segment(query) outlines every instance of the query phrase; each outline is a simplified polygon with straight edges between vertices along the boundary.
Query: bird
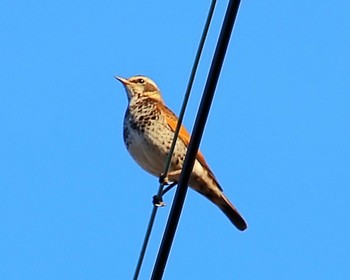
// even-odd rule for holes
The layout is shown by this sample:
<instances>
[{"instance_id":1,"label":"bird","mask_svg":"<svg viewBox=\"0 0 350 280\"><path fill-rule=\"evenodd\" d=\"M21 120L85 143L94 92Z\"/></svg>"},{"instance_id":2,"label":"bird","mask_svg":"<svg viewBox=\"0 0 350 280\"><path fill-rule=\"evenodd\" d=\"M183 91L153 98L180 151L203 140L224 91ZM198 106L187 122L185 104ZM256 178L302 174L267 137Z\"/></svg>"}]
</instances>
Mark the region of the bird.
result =
<instances>
[{"instance_id":1,"label":"bird","mask_svg":"<svg viewBox=\"0 0 350 280\"><path fill-rule=\"evenodd\" d=\"M165 105L160 89L153 80L145 76L138 75L128 78L115 76L123 85L127 94L128 104L124 117L123 128L123 137L126 148L132 157L140 167L149 173L157 177L161 176L163 171L165 162L170 149L178 119L176 115ZM206 161L202 153L198 151L190 178L189 183L190 187L204 196L218 206L238 230L243 231L247 228L247 223L239 212L224 194L222 189ZM166 180L173 182L178 182L190 139L190 135L183 124L180 129Z\"/></svg>"}]
</instances>

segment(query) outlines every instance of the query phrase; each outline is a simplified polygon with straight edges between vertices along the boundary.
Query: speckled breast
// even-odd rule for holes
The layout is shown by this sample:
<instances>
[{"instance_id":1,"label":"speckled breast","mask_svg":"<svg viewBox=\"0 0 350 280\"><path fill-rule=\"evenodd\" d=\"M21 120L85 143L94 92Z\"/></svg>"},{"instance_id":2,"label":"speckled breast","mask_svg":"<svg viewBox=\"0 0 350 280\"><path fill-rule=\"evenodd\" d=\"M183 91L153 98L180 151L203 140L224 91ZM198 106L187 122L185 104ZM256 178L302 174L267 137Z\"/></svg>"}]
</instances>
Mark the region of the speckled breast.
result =
<instances>
[{"instance_id":1,"label":"speckled breast","mask_svg":"<svg viewBox=\"0 0 350 280\"><path fill-rule=\"evenodd\" d=\"M128 151L137 163L148 172L158 177L163 172L166 158L171 145L174 133L167 124L165 118L157 107L157 102L153 100L145 100L128 107L124 119L124 141ZM186 151L185 144L178 140L172 161L171 170L179 169L182 165Z\"/></svg>"}]
</instances>

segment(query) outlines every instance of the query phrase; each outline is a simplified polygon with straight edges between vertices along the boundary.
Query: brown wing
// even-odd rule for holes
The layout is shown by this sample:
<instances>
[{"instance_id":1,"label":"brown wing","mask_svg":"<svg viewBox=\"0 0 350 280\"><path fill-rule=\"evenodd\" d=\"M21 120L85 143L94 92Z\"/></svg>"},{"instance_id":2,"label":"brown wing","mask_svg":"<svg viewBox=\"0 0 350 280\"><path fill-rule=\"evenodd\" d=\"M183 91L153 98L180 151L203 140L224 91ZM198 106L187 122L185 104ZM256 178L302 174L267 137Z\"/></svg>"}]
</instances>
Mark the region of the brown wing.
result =
<instances>
[{"instance_id":1,"label":"brown wing","mask_svg":"<svg viewBox=\"0 0 350 280\"><path fill-rule=\"evenodd\" d=\"M175 131L178 119L174 113L167 107L164 105L159 103L160 108L162 113L163 112L166 120L170 128L174 131ZM188 146L191 137L189 133L183 125L181 125L180 131L178 137ZM197 160L199 161L201 165L207 169L212 177L213 177L215 181L217 181L213 173L210 168L206 162L202 153L201 153L199 149L197 155Z\"/></svg>"}]
</instances>

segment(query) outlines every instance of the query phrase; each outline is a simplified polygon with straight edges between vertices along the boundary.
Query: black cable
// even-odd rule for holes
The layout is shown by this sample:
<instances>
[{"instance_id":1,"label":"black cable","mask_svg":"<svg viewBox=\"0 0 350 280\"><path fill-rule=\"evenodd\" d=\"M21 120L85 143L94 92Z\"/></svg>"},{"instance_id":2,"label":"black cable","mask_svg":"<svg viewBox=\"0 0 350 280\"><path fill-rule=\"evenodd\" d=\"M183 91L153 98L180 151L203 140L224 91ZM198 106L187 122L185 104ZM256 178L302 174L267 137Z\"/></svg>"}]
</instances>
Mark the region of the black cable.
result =
<instances>
[{"instance_id":1,"label":"black cable","mask_svg":"<svg viewBox=\"0 0 350 280\"><path fill-rule=\"evenodd\" d=\"M168 173L170 166L172 156L178 136L188 101L189 97L193 84L197 68L198 68L199 62L207 35L217 0L212 0L211 4L201 38L196 55L190 76L188 84L182 106L179 116L177 125L174 134L174 136L171 147L168 154L164 169L163 176L166 177ZM154 205L151 214L149 222L147 228L143 244L140 253L137 265L134 273L133 280L137 280L139 275L145 254L150 236L152 230L156 215L158 207ZM163 192L164 184L165 183L161 182L158 191L157 198L160 201L161 196L166 192Z\"/></svg>"},{"instance_id":2,"label":"black cable","mask_svg":"<svg viewBox=\"0 0 350 280\"><path fill-rule=\"evenodd\" d=\"M153 280L158 280L162 279L169 254L181 213L188 187L187 187L196 157L203 132L218 80L228 45L230 37L239 7L240 0L230 0L220 34L214 55L201 102L196 119L191 139L189 145L180 177L179 182L172 207L170 213L153 271L151 278Z\"/></svg>"}]
</instances>

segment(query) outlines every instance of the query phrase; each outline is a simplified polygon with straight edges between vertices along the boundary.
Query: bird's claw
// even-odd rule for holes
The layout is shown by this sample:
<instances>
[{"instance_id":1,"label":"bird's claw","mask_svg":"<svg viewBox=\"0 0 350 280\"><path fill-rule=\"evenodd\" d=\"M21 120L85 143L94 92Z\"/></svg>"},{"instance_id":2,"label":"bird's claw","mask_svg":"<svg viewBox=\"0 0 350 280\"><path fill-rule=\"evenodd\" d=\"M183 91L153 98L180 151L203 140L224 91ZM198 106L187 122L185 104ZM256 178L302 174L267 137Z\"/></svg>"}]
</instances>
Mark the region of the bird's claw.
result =
<instances>
[{"instance_id":1,"label":"bird's claw","mask_svg":"<svg viewBox=\"0 0 350 280\"><path fill-rule=\"evenodd\" d=\"M153 197L153 201L152 201L154 206L159 207L164 207L166 205L163 201L162 197L157 195L154 195Z\"/></svg>"}]
</instances>

